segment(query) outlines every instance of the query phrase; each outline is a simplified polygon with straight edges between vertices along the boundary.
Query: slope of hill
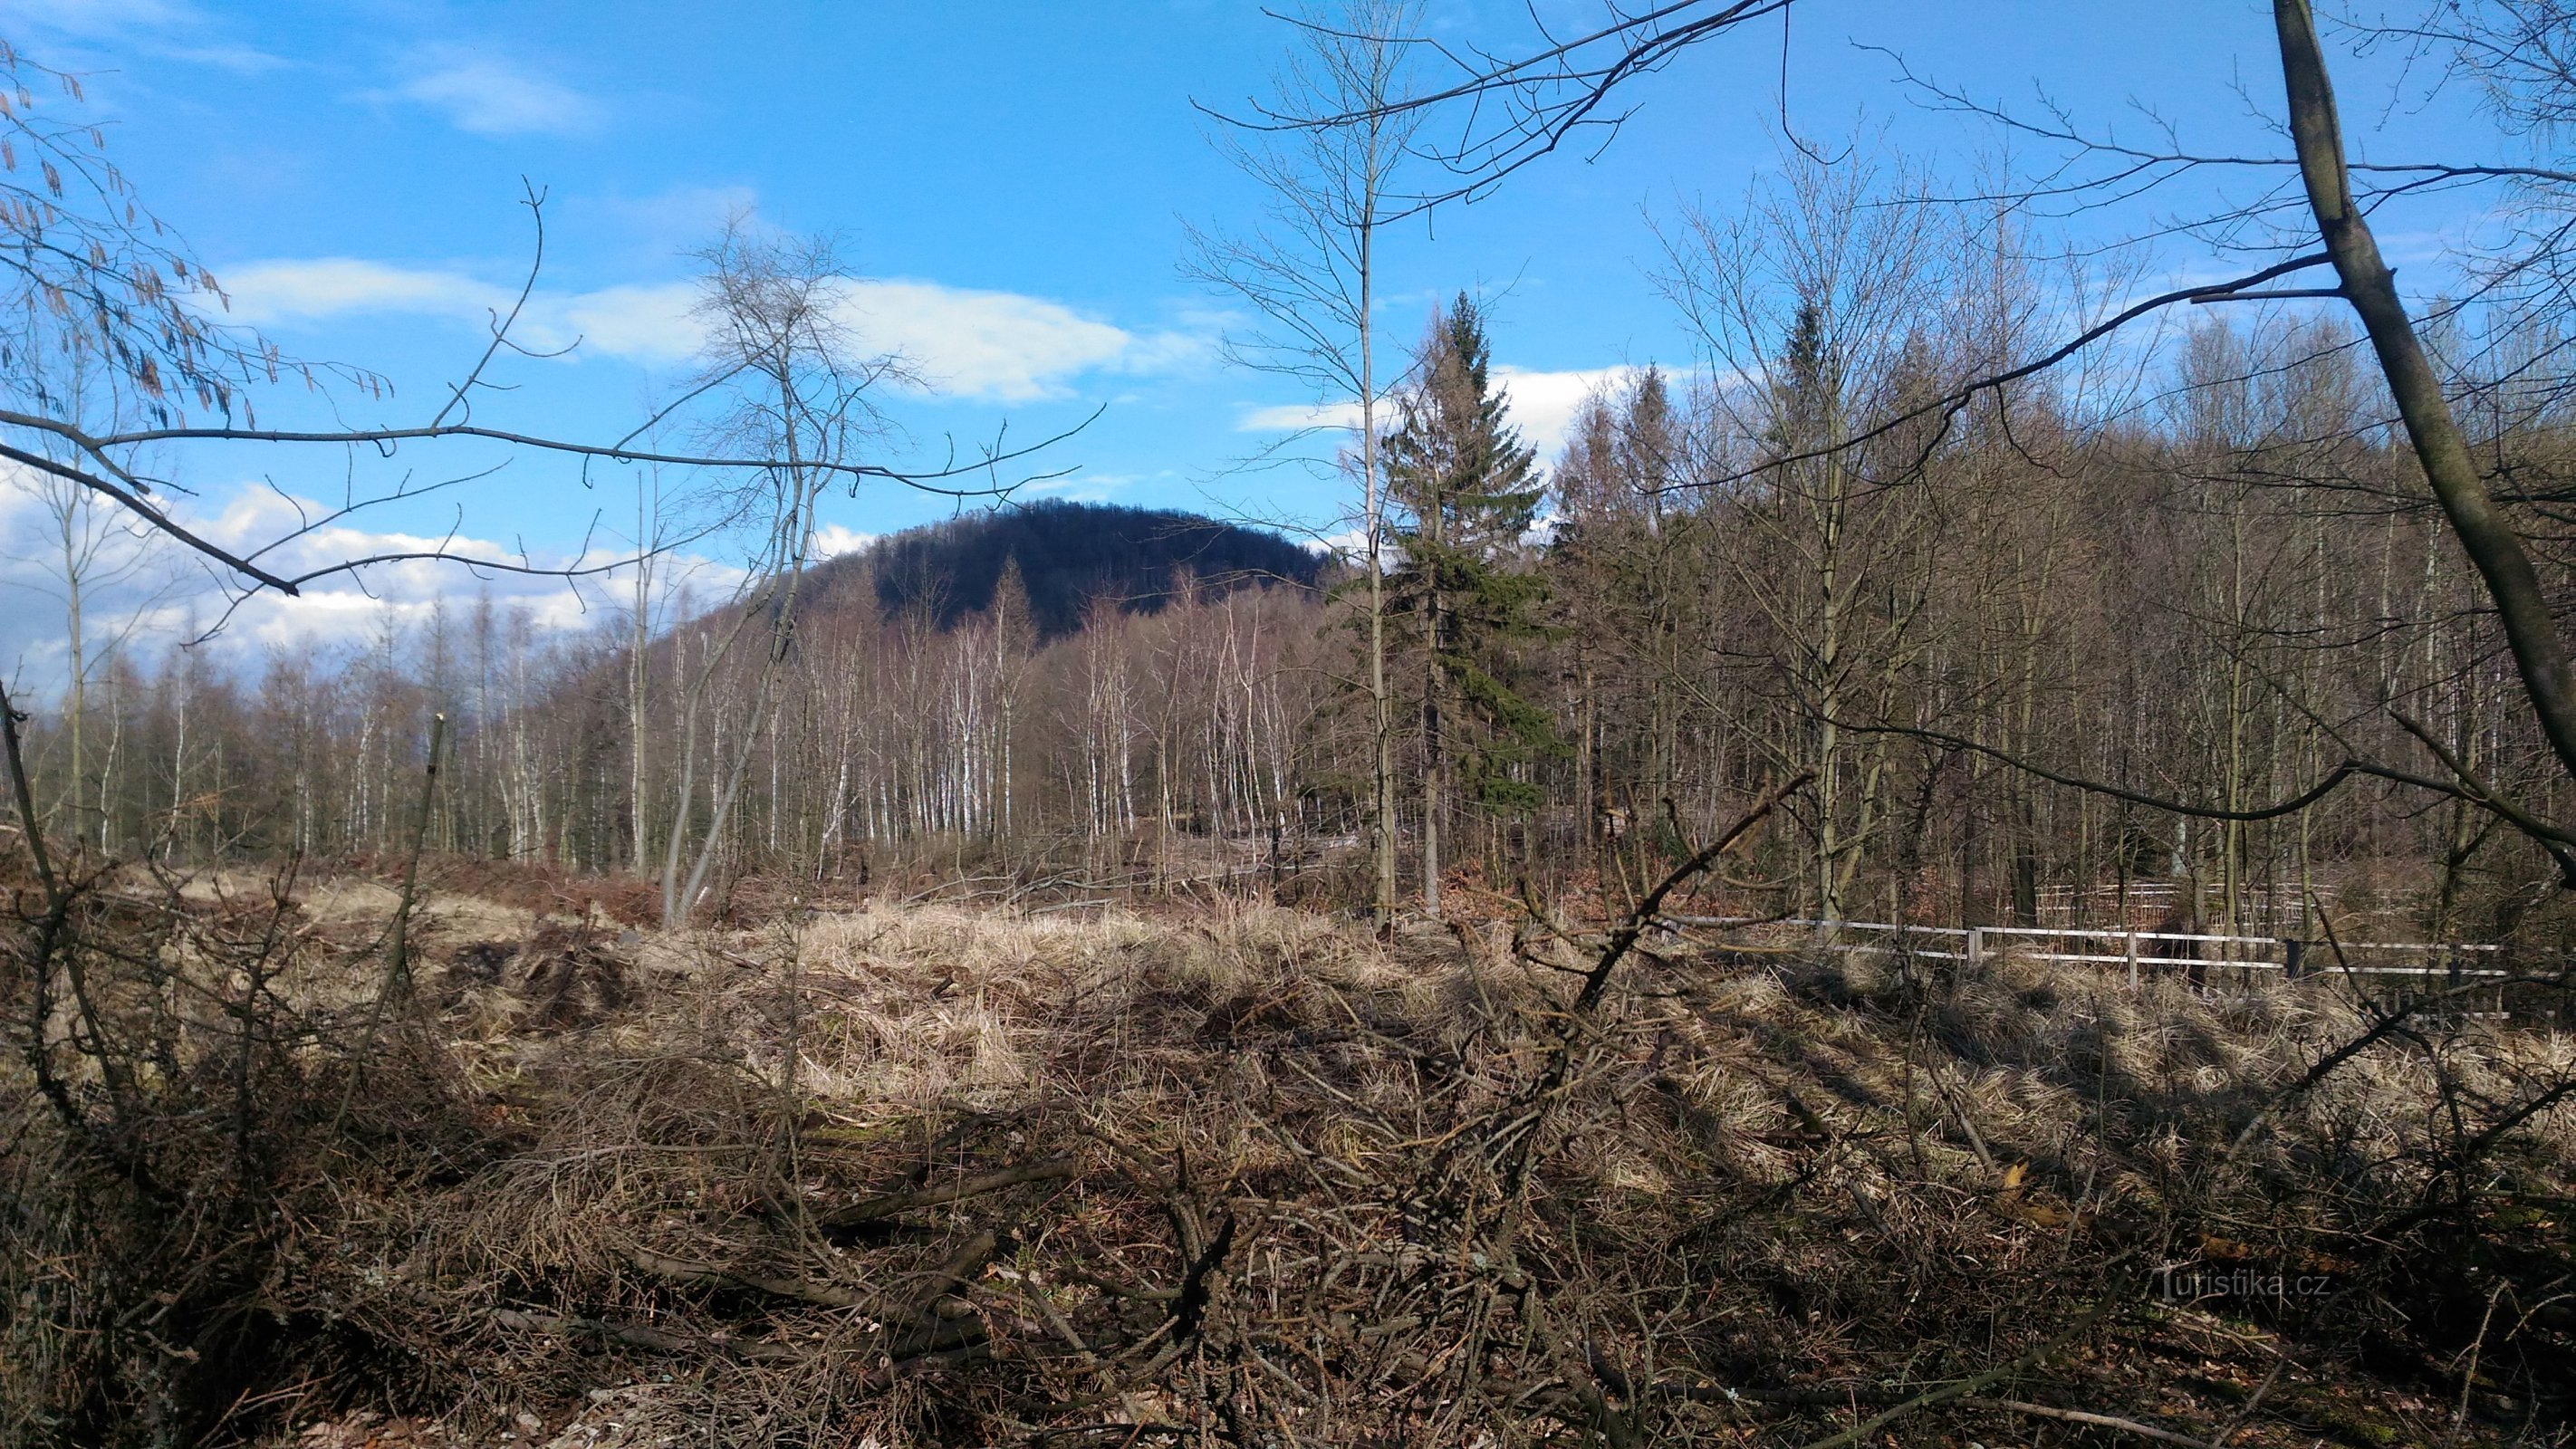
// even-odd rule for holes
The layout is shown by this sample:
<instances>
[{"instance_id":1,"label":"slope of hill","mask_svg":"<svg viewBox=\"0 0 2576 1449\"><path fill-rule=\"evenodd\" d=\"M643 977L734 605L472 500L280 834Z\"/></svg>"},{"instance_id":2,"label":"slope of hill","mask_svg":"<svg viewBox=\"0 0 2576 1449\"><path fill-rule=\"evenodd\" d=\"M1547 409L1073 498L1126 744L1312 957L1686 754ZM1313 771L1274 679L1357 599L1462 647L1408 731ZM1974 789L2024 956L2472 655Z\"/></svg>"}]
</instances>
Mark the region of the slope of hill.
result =
<instances>
[{"instance_id":1,"label":"slope of hill","mask_svg":"<svg viewBox=\"0 0 2576 1449\"><path fill-rule=\"evenodd\" d=\"M890 536L851 563L872 573L877 600L890 613L926 606L942 628L989 605L1007 560L1017 562L1042 639L1079 630L1084 612L1096 598L1112 598L1136 613L1157 611L1185 576L1214 593L1259 583L1316 584L1323 567L1322 558L1278 535L1189 513L1048 500L1017 508L966 517Z\"/></svg>"}]
</instances>

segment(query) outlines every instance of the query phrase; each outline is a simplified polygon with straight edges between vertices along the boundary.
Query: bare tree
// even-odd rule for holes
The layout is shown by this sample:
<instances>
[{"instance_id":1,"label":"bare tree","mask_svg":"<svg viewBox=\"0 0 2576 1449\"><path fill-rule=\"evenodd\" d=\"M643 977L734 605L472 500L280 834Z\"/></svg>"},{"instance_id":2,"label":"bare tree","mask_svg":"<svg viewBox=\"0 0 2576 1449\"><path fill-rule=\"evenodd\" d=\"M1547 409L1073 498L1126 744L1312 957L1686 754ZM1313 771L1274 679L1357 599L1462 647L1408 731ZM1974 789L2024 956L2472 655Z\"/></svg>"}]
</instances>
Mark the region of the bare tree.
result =
<instances>
[{"instance_id":1,"label":"bare tree","mask_svg":"<svg viewBox=\"0 0 2576 1449\"><path fill-rule=\"evenodd\" d=\"M99 758L89 749L90 691L176 581L160 548L161 536L95 494L61 477L20 467L9 469L9 482L32 494L43 519L44 580L20 585L49 595L61 609L64 652L62 673L67 789L56 798L76 817L70 833L74 842L109 850L110 820L105 803L111 793L114 750ZM51 339L67 349L57 356L21 355L32 384L80 406L107 384L90 337L76 334ZM99 766L93 790L92 764Z\"/></svg>"},{"instance_id":2,"label":"bare tree","mask_svg":"<svg viewBox=\"0 0 2576 1449\"><path fill-rule=\"evenodd\" d=\"M828 238L773 237L756 232L747 217L737 217L700 257L706 267L697 312L707 332L705 375L693 392L719 392L729 400L709 429L711 445L776 458L745 485L741 515L750 519L756 534L744 590L730 606L734 619L686 692L681 783L663 864L663 919L667 929L685 920L722 845L724 831L792 648L797 596L813 554L817 504L828 489L848 476L850 461L887 431L874 390L910 376L898 356L865 353L844 317L850 277ZM710 812L684 883L678 874L691 812L697 723L732 645L756 619L767 634L755 690L732 753L713 789Z\"/></svg>"},{"instance_id":3,"label":"bare tree","mask_svg":"<svg viewBox=\"0 0 2576 1449\"><path fill-rule=\"evenodd\" d=\"M1830 167L1798 154L1781 184L1757 192L1739 219L1696 211L1669 241L1666 289L1708 353L1711 375L1750 380L1708 392L1717 443L1751 466L1764 456L1810 452L1891 408L1890 389L1902 386L1928 320L1934 234L1916 181L1854 158ZM1763 492L1733 514L1773 543L1738 560L1736 587L1782 636L1790 686L1816 723L1785 766L1813 771L1814 902L1825 919L1842 919L1862 853L1885 819L1883 751L1854 750L1839 725L1862 699L1883 695L1922 604L1922 581L1907 569L1930 515L1917 497L1887 491L1858 452L1827 451L1800 464L1765 470Z\"/></svg>"},{"instance_id":4,"label":"bare tree","mask_svg":"<svg viewBox=\"0 0 2576 1449\"><path fill-rule=\"evenodd\" d=\"M1395 702L1388 670L1388 608L1384 559L1389 540L1380 456L1382 396L1375 321L1382 230L1412 208L1394 181L1417 127L1406 88L1419 11L1417 0L1342 0L1335 5L1310 4L1291 18L1299 48L1277 78L1274 97L1249 119L1223 117L1227 154L1265 190L1265 217L1249 234L1192 230L1191 275L1248 303L1260 319L1256 330L1227 338L1227 355L1238 364L1305 383L1324 406L1350 408L1361 483L1361 557L1366 615L1365 689L1371 711L1375 913L1381 927L1391 920L1397 896L1398 815L1395 773ZM1354 115L1347 127L1279 129L1274 118L1317 111Z\"/></svg>"},{"instance_id":5,"label":"bare tree","mask_svg":"<svg viewBox=\"0 0 2576 1449\"><path fill-rule=\"evenodd\" d=\"M107 801L112 791L112 761L100 763L94 790L90 782L93 759L86 736L92 686L149 618L154 604L171 582L153 532L102 505L95 495L58 478L40 475L28 481L45 516L50 578L38 587L53 594L62 611L64 647L63 673L67 792L62 798L77 818L71 836L105 851L112 849ZM96 627L92 616L103 594L111 604L103 630Z\"/></svg>"}]
</instances>

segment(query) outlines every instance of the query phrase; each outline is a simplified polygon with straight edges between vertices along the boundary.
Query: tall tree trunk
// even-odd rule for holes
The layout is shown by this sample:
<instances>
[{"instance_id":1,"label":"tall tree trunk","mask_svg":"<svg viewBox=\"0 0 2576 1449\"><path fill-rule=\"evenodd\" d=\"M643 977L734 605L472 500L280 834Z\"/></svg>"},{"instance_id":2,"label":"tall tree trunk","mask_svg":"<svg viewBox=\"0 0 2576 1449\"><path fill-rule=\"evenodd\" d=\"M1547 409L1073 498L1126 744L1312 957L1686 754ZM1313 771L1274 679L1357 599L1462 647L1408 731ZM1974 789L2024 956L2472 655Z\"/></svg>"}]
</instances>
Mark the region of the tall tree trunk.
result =
<instances>
[{"instance_id":1,"label":"tall tree trunk","mask_svg":"<svg viewBox=\"0 0 2576 1449\"><path fill-rule=\"evenodd\" d=\"M628 768L630 867L640 874L646 869L650 851L646 783L647 718L645 701L650 679L649 660L652 561L647 541L655 531L648 526L644 479L638 478L638 560L629 637L628 704L629 751Z\"/></svg>"},{"instance_id":2,"label":"tall tree trunk","mask_svg":"<svg viewBox=\"0 0 2576 1449\"><path fill-rule=\"evenodd\" d=\"M1360 396L1364 495L1364 538L1368 604L1369 689L1372 707L1376 882L1372 913L1381 932L1391 924L1398 890L1397 811L1394 759L1394 710L1387 668L1385 584L1383 566L1385 536L1383 491L1380 485L1373 358L1374 192L1372 187L1358 234Z\"/></svg>"},{"instance_id":3,"label":"tall tree trunk","mask_svg":"<svg viewBox=\"0 0 2576 1449\"><path fill-rule=\"evenodd\" d=\"M2463 550L2477 570L2503 627L2525 695L2562 770L2576 777L2576 677L2528 551L2482 481L2452 409L2394 284L2367 220L2352 197L2339 116L2308 0L2273 0L2294 147L2310 206L2345 297L2363 323L2426 478Z\"/></svg>"},{"instance_id":4,"label":"tall tree trunk","mask_svg":"<svg viewBox=\"0 0 2576 1449\"><path fill-rule=\"evenodd\" d=\"M1446 806L1444 771L1447 763L1442 732L1442 611L1436 577L1425 597L1424 695L1421 716L1423 740L1422 809L1420 832L1423 910L1436 919L1441 914L1441 828ZM1434 499L1431 517L1418 523L1438 543L1437 523L1438 501Z\"/></svg>"}]
</instances>

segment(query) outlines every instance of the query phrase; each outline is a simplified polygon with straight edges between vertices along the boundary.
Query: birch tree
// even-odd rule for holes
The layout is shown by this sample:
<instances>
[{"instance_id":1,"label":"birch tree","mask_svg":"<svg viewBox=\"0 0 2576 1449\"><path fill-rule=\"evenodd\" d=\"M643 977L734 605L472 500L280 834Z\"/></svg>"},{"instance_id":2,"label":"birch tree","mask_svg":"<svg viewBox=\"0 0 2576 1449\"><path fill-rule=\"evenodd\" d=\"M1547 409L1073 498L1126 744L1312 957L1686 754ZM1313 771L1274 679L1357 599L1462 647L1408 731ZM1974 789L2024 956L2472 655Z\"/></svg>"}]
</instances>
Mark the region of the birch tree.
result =
<instances>
[{"instance_id":1,"label":"birch tree","mask_svg":"<svg viewBox=\"0 0 2576 1449\"><path fill-rule=\"evenodd\" d=\"M745 586L728 608L733 617L687 687L680 779L662 867L663 919L667 929L683 922L702 892L794 646L797 596L813 556L817 504L886 427L874 390L908 375L899 356L866 353L844 317L849 275L828 239L771 237L755 232L747 218L737 218L701 256L706 268L696 314L706 333L704 374L692 391L721 393L730 403L710 427L711 445L749 449L777 460L743 485L742 510L753 531ZM707 816L691 850L697 729L724 661L755 622L762 651L750 700L735 730L733 748L710 787ZM693 857L683 880L683 854Z\"/></svg>"},{"instance_id":2,"label":"birch tree","mask_svg":"<svg viewBox=\"0 0 2576 1449\"><path fill-rule=\"evenodd\" d=\"M1375 918L1383 928L1392 919L1398 894L1395 699L1388 666L1387 521L1380 451L1383 398L1376 323L1384 232L1394 220L1417 211L1419 198L1397 191L1397 178L1418 122L1404 106L1420 11L1417 0L1340 0L1335 5L1310 4L1291 18L1297 49L1278 74L1271 99L1252 116L1229 119L1219 144L1263 193L1262 221L1248 231L1192 230L1192 276L1249 304L1259 321L1255 329L1228 335L1225 351L1239 365L1296 380L1312 390L1320 415L1348 417L1345 464L1356 454L1361 495L1359 544L1365 648L1362 683L1370 713ZM1344 127L1282 125L1283 118L1318 113L1352 117Z\"/></svg>"}]
</instances>

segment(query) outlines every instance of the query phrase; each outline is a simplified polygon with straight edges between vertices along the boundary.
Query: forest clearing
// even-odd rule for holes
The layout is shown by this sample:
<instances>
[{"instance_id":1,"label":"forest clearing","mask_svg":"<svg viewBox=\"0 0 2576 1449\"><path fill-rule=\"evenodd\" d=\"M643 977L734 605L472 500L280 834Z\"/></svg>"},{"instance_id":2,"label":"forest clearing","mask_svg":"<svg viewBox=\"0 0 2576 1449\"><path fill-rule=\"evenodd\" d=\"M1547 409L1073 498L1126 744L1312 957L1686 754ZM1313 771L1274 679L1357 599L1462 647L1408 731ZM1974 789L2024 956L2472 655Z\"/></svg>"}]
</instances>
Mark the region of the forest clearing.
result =
<instances>
[{"instance_id":1,"label":"forest clearing","mask_svg":"<svg viewBox=\"0 0 2576 1449\"><path fill-rule=\"evenodd\" d=\"M2491 1112L2571 1068L2566 1041L2428 1009L2319 1072L2372 1018L2328 985L2206 998L2185 984L1998 957L1973 979L1801 952L1750 957L1651 936L1588 1007L1577 1002L1600 932L1413 928L1382 944L1364 927L1261 904L1052 912L893 902L780 911L746 927L675 935L430 888L409 931L418 1011L376 1011L395 885L370 876L305 879L281 923L268 880L209 880L182 915L109 890L83 909L150 913L185 984L97 1005L137 1056L184 1061L132 1166L192 1206L179 1226L139 1218L40 1117L13 1125L11 1297L62 1301L57 1328L12 1336L7 1401L72 1403L101 1383L172 1398L296 1444L1101 1443L1273 1431L1324 1442L1512 1442L1589 1431L1618 1442L1801 1442L1908 1403L1901 1442L2014 1442L2056 1423L2242 1445L2497 1443L2563 1391L2576 1312L2546 1303L2508 1338L2494 1331L2492 1274L2565 1273L2576 1120L2544 1111L2507 1144ZM2465 1221L2431 1210L2473 1178L2480 1206ZM165 1338L204 1355L151 1366Z\"/></svg>"},{"instance_id":2,"label":"forest clearing","mask_svg":"<svg viewBox=\"0 0 2576 1449\"><path fill-rule=\"evenodd\" d=\"M1756 1448L2576 1449L2576 0L2171 0L2156 6L1875 6L1856 0L1331 0L950 7L11 0L0 42L0 1449Z\"/></svg>"}]
</instances>

